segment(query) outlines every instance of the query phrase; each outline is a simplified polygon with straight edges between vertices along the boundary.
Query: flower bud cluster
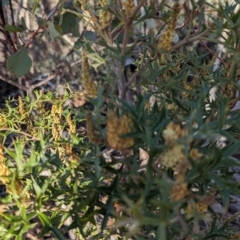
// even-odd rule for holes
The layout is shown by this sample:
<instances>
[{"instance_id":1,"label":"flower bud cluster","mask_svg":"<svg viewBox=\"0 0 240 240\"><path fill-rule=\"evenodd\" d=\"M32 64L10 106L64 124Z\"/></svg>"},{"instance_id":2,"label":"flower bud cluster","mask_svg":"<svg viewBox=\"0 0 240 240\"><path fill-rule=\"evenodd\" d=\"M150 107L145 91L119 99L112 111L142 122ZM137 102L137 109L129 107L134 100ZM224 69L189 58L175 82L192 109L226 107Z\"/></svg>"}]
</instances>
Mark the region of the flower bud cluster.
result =
<instances>
[{"instance_id":1,"label":"flower bud cluster","mask_svg":"<svg viewBox=\"0 0 240 240\"><path fill-rule=\"evenodd\" d=\"M131 14L135 6L134 1L135 0L125 0L123 3L123 7L125 15L128 16Z\"/></svg>"},{"instance_id":2,"label":"flower bud cluster","mask_svg":"<svg viewBox=\"0 0 240 240\"><path fill-rule=\"evenodd\" d=\"M114 148L112 149L121 150L119 151L132 147L134 144L134 139L129 137L124 137L123 135L129 134L131 132L132 124L132 119L127 115L125 115L120 118L118 118L114 112L110 111L108 114L107 129L107 141L110 147Z\"/></svg>"},{"instance_id":3,"label":"flower bud cluster","mask_svg":"<svg viewBox=\"0 0 240 240\"><path fill-rule=\"evenodd\" d=\"M105 6L106 8L107 2L107 0L101 0L100 3L100 4L102 8L102 9L99 10L99 22L101 23L102 27L103 28L107 27L111 21L112 19L112 15L110 11L108 10L103 9Z\"/></svg>"},{"instance_id":4,"label":"flower bud cluster","mask_svg":"<svg viewBox=\"0 0 240 240\"><path fill-rule=\"evenodd\" d=\"M172 46L172 42L174 37L176 24L178 16L180 12L180 7L179 3L175 3L177 4L174 4L172 14L170 20L165 29L163 33L160 37L158 42L157 49L160 50L168 51L170 50Z\"/></svg>"},{"instance_id":5,"label":"flower bud cluster","mask_svg":"<svg viewBox=\"0 0 240 240\"><path fill-rule=\"evenodd\" d=\"M96 84L92 80L90 76L90 68L88 60L87 53L85 52L83 52L82 59L82 83L88 97L96 98L98 94L98 89Z\"/></svg>"}]
</instances>

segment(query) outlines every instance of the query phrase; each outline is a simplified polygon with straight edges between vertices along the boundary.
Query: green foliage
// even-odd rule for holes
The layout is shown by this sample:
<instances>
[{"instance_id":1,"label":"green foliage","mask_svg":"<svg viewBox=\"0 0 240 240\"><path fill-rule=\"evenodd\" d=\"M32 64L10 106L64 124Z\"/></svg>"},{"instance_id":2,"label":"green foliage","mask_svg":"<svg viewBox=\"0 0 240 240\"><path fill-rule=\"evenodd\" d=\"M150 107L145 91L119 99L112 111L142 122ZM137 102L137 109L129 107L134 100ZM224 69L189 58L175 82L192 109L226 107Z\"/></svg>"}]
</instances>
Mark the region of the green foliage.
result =
<instances>
[{"instance_id":1,"label":"green foliage","mask_svg":"<svg viewBox=\"0 0 240 240\"><path fill-rule=\"evenodd\" d=\"M30 57L28 55L27 50L25 47L21 47L17 53L9 57L7 61L7 69L14 74L19 77L23 76L27 73L28 73L32 65L32 61Z\"/></svg>"},{"instance_id":2,"label":"green foliage","mask_svg":"<svg viewBox=\"0 0 240 240\"><path fill-rule=\"evenodd\" d=\"M231 111L238 101L238 73L240 41L237 27L239 23L239 12L234 13L235 7L226 2L226 6L205 5L206 12L201 8L187 8L186 4L180 5L184 11L176 23L178 27L168 34L164 34L164 23L168 24L173 17L172 8L163 3L154 5L152 1L149 6L142 1L130 11L130 16L124 13L129 10L118 2L113 0L104 5L100 3L93 6L88 2L80 1L59 1L53 20L36 18L43 35L49 35L52 41L66 41L65 35L76 37L72 49L80 58L82 63L80 84L86 90L74 92L68 85L63 93L47 91L31 91L24 97L7 101L4 108L0 110L0 182L7 187L7 194L0 199L0 238L5 239L28 239L29 234L36 235L40 240L47 236L56 239L68 239L67 234L72 231L76 239L154 239L236 239L239 229L231 224L238 214L228 217L222 209L222 217L214 210L213 203L221 203L225 210L229 204L231 195L240 196L239 182L233 182L231 168L240 166L232 156L239 153L239 140L240 128L238 111ZM18 76L26 76L31 67L32 61L27 54L30 41L7 59L7 70ZM213 46L210 50L206 43L208 41L225 45L226 56L220 55ZM23 34L28 29L6 24L3 29L8 32ZM127 61L133 54L136 58L135 70L129 74ZM195 19L203 19L208 23L199 25L197 31L194 27ZM40 1L34 1L32 13L38 13ZM193 49L192 44L200 43L202 49ZM86 29L79 33L79 25L87 25ZM213 8L218 14L206 16ZM217 90L214 96L210 94L215 87ZM86 104L93 107L86 111ZM160 11L160 16L156 16L156 11ZM162 28L156 28L162 22ZM166 49L160 48L165 43ZM221 137L227 139L222 143Z\"/></svg>"}]
</instances>

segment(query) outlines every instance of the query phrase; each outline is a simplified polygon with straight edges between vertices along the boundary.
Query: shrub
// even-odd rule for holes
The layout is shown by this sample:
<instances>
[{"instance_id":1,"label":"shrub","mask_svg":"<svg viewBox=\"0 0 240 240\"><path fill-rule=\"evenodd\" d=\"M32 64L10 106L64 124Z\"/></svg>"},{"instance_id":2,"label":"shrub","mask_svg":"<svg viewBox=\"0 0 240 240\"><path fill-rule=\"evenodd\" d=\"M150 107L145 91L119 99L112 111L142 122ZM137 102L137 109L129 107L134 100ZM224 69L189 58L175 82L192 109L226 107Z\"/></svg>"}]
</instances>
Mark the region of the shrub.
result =
<instances>
[{"instance_id":1,"label":"shrub","mask_svg":"<svg viewBox=\"0 0 240 240\"><path fill-rule=\"evenodd\" d=\"M239 49L239 11L235 2L231 4L227 2L216 4L204 2L176 3L171 6L153 1L139 1L136 6L133 1L110 1L61 1L47 18L40 18L40 0L31 10L37 19L38 27L22 47L14 42L14 36L20 40L28 35L30 30L24 24L20 26L2 21L2 30L12 45L13 54L8 57L6 64L8 71L25 80L28 85L16 85L22 90L27 92L26 96L8 100L0 111L0 179L1 183L0 236L4 239L42 239L49 236L58 239L220 239L238 239L240 227L234 227L234 222L238 217L239 211L229 216L227 210L232 198L240 194L239 185L234 179L234 169L240 165L235 155L239 152L238 72ZM30 67L34 64L28 54L29 47L33 44L40 31L58 44L68 36L73 38L72 51L80 57L72 65L80 64L79 89L74 89L70 80L64 91L49 91L44 86L51 78L35 83L28 81ZM3 8L13 11L10 0ZM5 80L15 85L14 80ZM82 30L79 34L79 24Z\"/></svg>"}]
</instances>

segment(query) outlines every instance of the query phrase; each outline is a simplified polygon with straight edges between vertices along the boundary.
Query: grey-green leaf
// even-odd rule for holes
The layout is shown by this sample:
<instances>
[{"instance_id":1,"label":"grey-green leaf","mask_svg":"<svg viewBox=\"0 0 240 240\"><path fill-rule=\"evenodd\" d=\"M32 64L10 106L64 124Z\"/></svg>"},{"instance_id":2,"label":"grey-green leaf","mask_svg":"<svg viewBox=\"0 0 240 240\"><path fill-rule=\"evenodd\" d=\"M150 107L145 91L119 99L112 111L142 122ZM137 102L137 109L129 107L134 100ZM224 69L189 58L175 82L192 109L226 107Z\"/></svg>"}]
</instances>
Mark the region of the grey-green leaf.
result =
<instances>
[{"instance_id":1,"label":"grey-green leaf","mask_svg":"<svg viewBox=\"0 0 240 240\"><path fill-rule=\"evenodd\" d=\"M54 39L60 36L60 34L56 29L53 24L54 23L48 22L48 27L49 33L51 38Z\"/></svg>"},{"instance_id":2,"label":"grey-green leaf","mask_svg":"<svg viewBox=\"0 0 240 240\"><path fill-rule=\"evenodd\" d=\"M24 28L22 26L18 25L18 26L6 24L4 27L4 30L10 32L23 32L24 30Z\"/></svg>"},{"instance_id":3,"label":"grey-green leaf","mask_svg":"<svg viewBox=\"0 0 240 240\"><path fill-rule=\"evenodd\" d=\"M21 47L19 51L16 53L8 57L6 65L8 70L9 71L19 77L20 77L26 74L30 69L32 65L32 60L28 55L27 49L25 47Z\"/></svg>"},{"instance_id":4,"label":"grey-green leaf","mask_svg":"<svg viewBox=\"0 0 240 240\"><path fill-rule=\"evenodd\" d=\"M9 4L9 0L2 0L2 5L5 6Z\"/></svg>"}]
</instances>

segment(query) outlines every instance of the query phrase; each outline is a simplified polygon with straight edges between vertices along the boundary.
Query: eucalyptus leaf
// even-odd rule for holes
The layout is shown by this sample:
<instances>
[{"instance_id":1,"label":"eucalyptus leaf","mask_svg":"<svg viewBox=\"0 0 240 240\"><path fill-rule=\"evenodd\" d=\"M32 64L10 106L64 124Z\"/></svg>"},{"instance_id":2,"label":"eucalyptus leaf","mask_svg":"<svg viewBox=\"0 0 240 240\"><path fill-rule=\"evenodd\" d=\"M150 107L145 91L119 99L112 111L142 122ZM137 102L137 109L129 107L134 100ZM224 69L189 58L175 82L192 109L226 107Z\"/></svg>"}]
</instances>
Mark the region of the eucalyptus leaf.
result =
<instances>
[{"instance_id":1,"label":"eucalyptus leaf","mask_svg":"<svg viewBox=\"0 0 240 240\"><path fill-rule=\"evenodd\" d=\"M48 30L51 38L53 39L57 38L61 36L59 32L60 31L57 31L54 25L52 24L54 23L48 22Z\"/></svg>"},{"instance_id":2,"label":"eucalyptus leaf","mask_svg":"<svg viewBox=\"0 0 240 240\"><path fill-rule=\"evenodd\" d=\"M26 48L25 47L21 47L19 51L16 53L8 57L6 65L8 70L17 76L20 77L24 76L27 72L28 73L32 65L32 60L29 56Z\"/></svg>"},{"instance_id":3,"label":"eucalyptus leaf","mask_svg":"<svg viewBox=\"0 0 240 240\"><path fill-rule=\"evenodd\" d=\"M19 25L18 26L6 24L4 27L4 30L10 32L15 32L13 33L19 32L23 32L24 30L23 26Z\"/></svg>"}]
</instances>

